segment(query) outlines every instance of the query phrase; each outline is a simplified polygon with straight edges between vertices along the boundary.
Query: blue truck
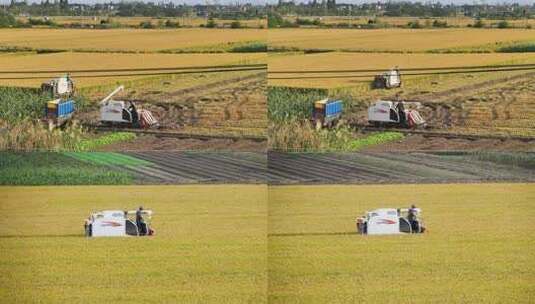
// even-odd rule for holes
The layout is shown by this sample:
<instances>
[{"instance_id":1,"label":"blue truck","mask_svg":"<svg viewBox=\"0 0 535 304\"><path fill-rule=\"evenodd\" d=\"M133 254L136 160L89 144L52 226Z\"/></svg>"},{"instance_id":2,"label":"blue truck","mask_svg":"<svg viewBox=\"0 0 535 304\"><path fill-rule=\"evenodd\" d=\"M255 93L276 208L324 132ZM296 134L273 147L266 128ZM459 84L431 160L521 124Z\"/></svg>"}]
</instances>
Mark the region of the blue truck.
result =
<instances>
[{"instance_id":1,"label":"blue truck","mask_svg":"<svg viewBox=\"0 0 535 304\"><path fill-rule=\"evenodd\" d=\"M343 100L332 100L327 98L314 102L312 117L313 122L317 130L325 127L332 127L337 123L341 116L343 108Z\"/></svg>"},{"instance_id":2,"label":"blue truck","mask_svg":"<svg viewBox=\"0 0 535 304\"><path fill-rule=\"evenodd\" d=\"M64 100L60 99L56 99L48 102L45 109L45 116L48 123L50 127L55 127L60 126L64 123L71 118L75 111L75 104L74 100L70 99Z\"/></svg>"}]
</instances>

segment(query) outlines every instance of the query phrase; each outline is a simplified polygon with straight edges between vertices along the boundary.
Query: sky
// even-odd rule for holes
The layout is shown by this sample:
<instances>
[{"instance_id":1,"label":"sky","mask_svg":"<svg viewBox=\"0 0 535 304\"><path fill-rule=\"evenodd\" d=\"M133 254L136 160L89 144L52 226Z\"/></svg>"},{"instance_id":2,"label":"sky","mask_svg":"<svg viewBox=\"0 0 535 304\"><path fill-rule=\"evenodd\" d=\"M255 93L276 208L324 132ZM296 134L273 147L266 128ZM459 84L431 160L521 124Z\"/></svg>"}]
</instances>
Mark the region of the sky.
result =
<instances>
[{"instance_id":1,"label":"sky","mask_svg":"<svg viewBox=\"0 0 535 304\"><path fill-rule=\"evenodd\" d=\"M248 3L260 4L271 3L275 3L279 0L142 0L145 2L160 2L162 1L167 2L171 1L177 4L203 4L208 3L212 4L216 3L221 4ZM509 3L532 4L535 0L437 0L444 4L486 4ZM375 0L337 0L337 3L348 3L359 4L363 3L378 2ZM106 3L111 0L71 0L68 2L77 3ZM10 0L0 0L0 4L9 4ZM28 2L39 2L42 0L28 0ZM306 0L294 0L297 2L309 2ZM425 2L428 0L419 0L419 2ZM122 0L126 2L130 2L127 0ZM113 1L118 2L119 0Z\"/></svg>"}]
</instances>

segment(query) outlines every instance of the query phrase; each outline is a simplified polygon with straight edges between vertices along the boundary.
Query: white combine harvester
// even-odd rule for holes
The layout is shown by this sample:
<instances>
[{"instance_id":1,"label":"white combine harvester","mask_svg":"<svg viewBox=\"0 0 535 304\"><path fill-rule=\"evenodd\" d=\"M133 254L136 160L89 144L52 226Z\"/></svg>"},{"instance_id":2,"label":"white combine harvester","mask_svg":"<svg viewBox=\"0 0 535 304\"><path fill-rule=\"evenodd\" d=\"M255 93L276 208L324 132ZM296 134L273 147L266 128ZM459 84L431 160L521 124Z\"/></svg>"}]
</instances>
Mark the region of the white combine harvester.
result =
<instances>
[{"instance_id":1,"label":"white combine harvester","mask_svg":"<svg viewBox=\"0 0 535 304\"><path fill-rule=\"evenodd\" d=\"M154 231L151 227L152 210L141 210L141 214L143 221L137 225L135 219L137 210L130 211L114 210L103 210L105 211L94 212L89 216L84 225L85 235L89 237L115 237L138 236L150 236L154 234Z\"/></svg>"},{"instance_id":2,"label":"white combine harvester","mask_svg":"<svg viewBox=\"0 0 535 304\"><path fill-rule=\"evenodd\" d=\"M418 102L386 101L381 100L376 102L368 108L368 120L370 124L376 127L394 127L411 128L426 127L426 121L424 120L416 109L406 109L405 107L407 106L419 108L421 106Z\"/></svg>"},{"instance_id":3,"label":"white combine harvester","mask_svg":"<svg viewBox=\"0 0 535 304\"><path fill-rule=\"evenodd\" d=\"M401 87L401 76L398 68L396 67L392 69L391 70L379 75L375 76L372 86L376 89L381 89L385 88L388 89L392 88Z\"/></svg>"},{"instance_id":4,"label":"white combine harvester","mask_svg":"<svg viewBox=\"0 0 535 304\"><path fill-rule=\"evenodd\" d=\"M356 219L357 232L360 234L379 235L410 233L423 233L426 229L423 221L420 216L421 212L419 208L400 209L388 208L383 208L369 211L363 216Z\"/></svg>"},{"instance_id":5,"label":"white combine harvester","mask_svg":"<svg viewBox=\"0 0 535 304\"><path fill-rule=\"evenodd\" d=\"M75 90L75 86L72 79L68 74L61 77L42 83L41 88L41 92L49 94L51 98L68 98L74 95Z\"/></svg>"},{"instance_id":6,"label":"white combine harvester","mask_svg":"<svg viewBox=\"0 0 535 304\"><path fill-rule=\"evenodd\" d=\"M155 119L150 111L142 109L137 109L136 105L131 101L117 101L112 99L114 95L124 90L124 86L120 86L111 93L100 102L100 120L102 124L116 126L114 125L138 128L143 128L158 127L158 121Z\"/></svg>"}]
</instances>

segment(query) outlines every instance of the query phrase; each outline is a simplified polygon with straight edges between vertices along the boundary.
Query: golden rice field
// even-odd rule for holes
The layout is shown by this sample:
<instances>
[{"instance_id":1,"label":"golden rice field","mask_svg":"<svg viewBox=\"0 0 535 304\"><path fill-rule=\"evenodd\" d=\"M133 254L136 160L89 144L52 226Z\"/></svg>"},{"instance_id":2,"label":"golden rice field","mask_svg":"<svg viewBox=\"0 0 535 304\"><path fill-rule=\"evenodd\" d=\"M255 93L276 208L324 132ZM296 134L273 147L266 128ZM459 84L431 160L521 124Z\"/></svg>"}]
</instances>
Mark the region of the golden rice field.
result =
<instances>
[{"instance_id":1,"label":"golden rice field","mask_svg":"<svg viewBox=\"0 0 535 304\"><path fill-rule=\"evenodd\" d=\"M49 70L111 69L148 68L183 67L208 66L238 64L265 63L266 53L235 53L213 54L130 54L108 53L86 53L66 52L64 53L43 54L25 53L16 53L0 54L0 66L4 70L16 71ZM148 76L116 77L91 78L77 77L77 73L72 73L72 77L76 80L77 87L81 88L136 79L145 78ZM17 80L0 80L0 86L13 86L38 87L46 79L58 77L54 73L43 75L44 79ZM28 74L2 74L0 78L35 76Z\"/></svg>"},{"instance_id":2,"label":"golden rice field","mask_svg":"<svg viewBox=\"0 0 535 304\"><path fill-rule=\"evenodd\" d=\"M214 29L192 28L183 28L179 29L153 29L149 30L135 29L86 30L68 29L0 29L0 47L23 47L37 49L119 51L157 51L206 46L249 41L261 41L267 38L266 30L256 29Z\"/></svg>"},{"instance_id":3,"label":"golden rice field","mask_svg":"<svg viewBox=\"0 0 535 304\"><path fill-rule=\"evenodd\" d=\"M435 49L471 47L503 42L522 41L535 41L535 30L519 29L465 29L388 29L366 30L330 29L273 29L268 32L268 40L270 47L277 48L317 49L340 50L391 51L418 52Z\"/></svg>"},{"instance_id":4,"label":"golden rice field","mask_svg":"<svg viewBox=\"0 0 535 304\"><path fill-rule=\"evenodd\" d=\"M267 216L266 185L207 185L203 186L98 186L0 187L0 209L4 215L0 220L0 302L19 303L227 303L266 303L267 285ZM83 231L83 220L93 211L110 209L132 210L141 205L154 211L152 224L156 232L154 237L106 238L85 238Z\"/></svg>"},{"instance_id":5,"label":"golden rice field","mask_svg":"<svg viewBox=\"0 0 535 304\"><path fill-rule=\"evenodd\" d=\"M441 185L392 185L352 186L346 185L269 187L269 226L268 231L269 303L516 303L532 303L535 298L535 225L533 225L535 188L533 184L445 184ZM384 207L406 207L413 203L420 207L429 231L423 235L365 236L355 234L355 218L372 209Z\"/></svg>"},{"instance_id":6,"label":"golden rice field","mask_svg":"<svg viewBox=\"0 0 535 304\"><path fill-rule=\"evenodd\" d=\"M403 72L403 68L418 68L464 66L506 64L535 63L535 53L515 53L507 54L503 53L481 54L406 54L332 52L330 53L307 54L293 53L271 53L268 57L269 71L289 70L293 71L363 69L389 69L397 65ZM361 85L363 81L369 83L373 77L367 78L302 79L278 80L269 80L269 84L275 86L309 87L320 88L333 88L357 86ZM488 73L484 74L477 74L464 81L465 76L459 75L444 76L440 78L454 78L460 80L459 85L466 84L466 81L478 81L482 79L500 76L500 73ZM270 74L269 77L288 77L295 76L295 74ZM430 78L425 76L405 76L404 80L419 78ZM326 74L302 74L296 76L320 76ZM346 75L369 75L374 73L351 73ZM442 84L439 89L447 89ZM345 74L336 73L332 75L343 75Z\"/></svg>"},{"instance_id":7,"label":"golden rice field","mask_svg":"<svg viewBox=\"0 0 535 304\"><path fill-rule=\"evenodd\" d=\"M192 17L164 17L160 18L152 17L101 17L79 16L50 16L49 18L59 25L66 25L76 23L94 25L101 24L99 23L103 20L109 21L109 23L116 23L128 26L137 26L142 22L151 21L155 26L160 22L165 22L166 20L170 20L174 22L178 22L181 26L190 27L197 27L208 22L208 18ZM266 19L248 19L246 20L238 20L243 26L252 27L266 27L267 23ZM228 25L236 20L220 19L214 18L214 21L219 25ZM25 17L20 17L19 20L25 22L29 19Z\"/></svg>"}]
</instances>

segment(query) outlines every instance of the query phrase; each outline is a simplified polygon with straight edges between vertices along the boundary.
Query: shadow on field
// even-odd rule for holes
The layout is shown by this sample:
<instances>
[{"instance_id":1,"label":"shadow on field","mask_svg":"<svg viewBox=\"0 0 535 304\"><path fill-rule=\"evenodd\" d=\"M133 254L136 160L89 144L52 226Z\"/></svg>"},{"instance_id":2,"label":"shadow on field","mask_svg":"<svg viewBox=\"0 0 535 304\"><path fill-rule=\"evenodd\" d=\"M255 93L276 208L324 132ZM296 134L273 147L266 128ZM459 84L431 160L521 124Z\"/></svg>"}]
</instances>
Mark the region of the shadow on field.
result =
<instances>
[{"instance_id":1,"label":"shadow on field","mask_svg":"<svg viewBox=\"0 0 535 304\"><path fill-rule=\"evenodd\" d=\"M354 232L311 232L309 233L278 233L268 234L268 237L283 237L302 236L324 236L345 235L355 235L358 233Z\"/></svg>"},{"instance_id":2,"label":"shadow on field","mask_svg":"<svg viewBox=\"0 0 535 304\"><path fill-rule=\"evenodd\" d=\"M52 238L57 237L55 238L64 237L86 237L82 234L65 234L61 235L0 235L0 239L5 238Z\"/></svg>"}]
</instances>

